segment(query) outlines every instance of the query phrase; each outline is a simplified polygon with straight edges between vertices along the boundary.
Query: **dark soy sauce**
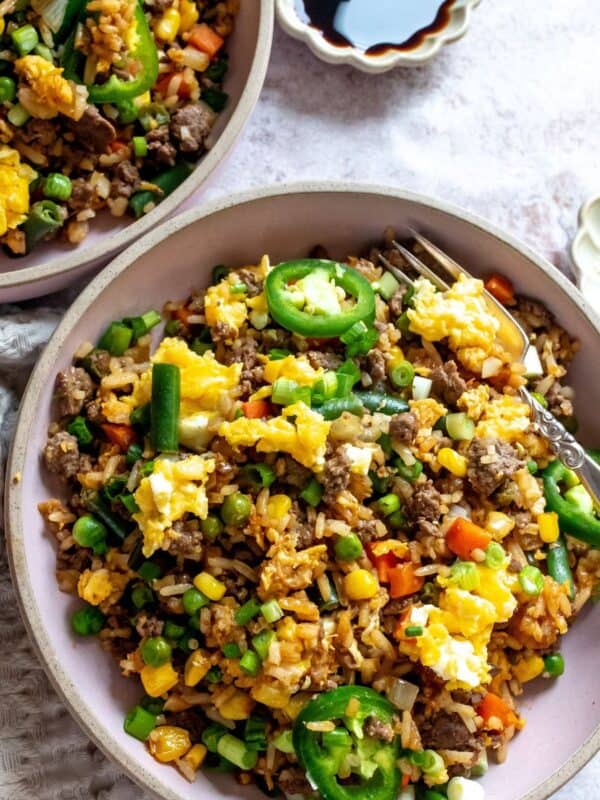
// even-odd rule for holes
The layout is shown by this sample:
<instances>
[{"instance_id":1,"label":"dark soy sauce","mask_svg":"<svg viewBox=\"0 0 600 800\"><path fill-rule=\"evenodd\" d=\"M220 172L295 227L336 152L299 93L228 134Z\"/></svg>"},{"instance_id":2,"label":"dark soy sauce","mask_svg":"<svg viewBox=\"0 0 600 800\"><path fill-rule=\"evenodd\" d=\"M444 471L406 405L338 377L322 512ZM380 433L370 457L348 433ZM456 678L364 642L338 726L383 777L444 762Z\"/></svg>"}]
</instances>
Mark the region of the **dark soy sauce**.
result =
<instances>
[{"instance_id":1,"label":"dark soy sauce","mask_svg":"<svg viewBox=\"0 0 600 800\"><path fill-rule=\"evenodd\" d=\"M369 54L377 54L390 49L405 50L413 49L420 45L427 34L442 30L449 22L451 8L455 0L296 0L302 15L314 27L320 30L325 38L334 45L355 47Z\"/></svg>"}]
</instances>

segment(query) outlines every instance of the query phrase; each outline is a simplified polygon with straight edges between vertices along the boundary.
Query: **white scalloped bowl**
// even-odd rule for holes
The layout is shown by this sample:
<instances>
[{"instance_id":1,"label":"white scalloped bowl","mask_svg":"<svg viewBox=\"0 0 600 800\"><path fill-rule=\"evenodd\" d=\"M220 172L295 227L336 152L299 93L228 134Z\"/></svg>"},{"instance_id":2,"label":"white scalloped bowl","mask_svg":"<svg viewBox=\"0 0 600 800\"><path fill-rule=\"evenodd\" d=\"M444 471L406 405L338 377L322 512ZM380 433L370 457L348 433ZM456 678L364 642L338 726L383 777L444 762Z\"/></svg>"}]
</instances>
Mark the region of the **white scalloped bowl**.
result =
<instances>
[{"instance_id":1,"label":"white scalloped bowl","mask_svg":"<svg viewBox=\"0 0 600 800\"><path fill-rule=\"evenodd\" d=\"M274 0L253 0L241 3L235 28L229 41L229 69L224 87L231 97L224 111L220 114L207 142L209 149L200 159L189 177L168 197L152 211L136 221L127 217L116 218L105 212L91 221L89 234L78 247L54 241L40 246L27 256L20 258L11 257L0 251L0 302L11 302L54 292L99 269L119 252L164 221L188 198L187 208L198 201L198 192L214 178L218 167L222 164L240 135L253 110L262 89L270 56L274 23Z\"/></svg>"},{"instance_id":2,"label":"white scalloped bowl","mask_svg":"<svg viewBox=\"0 0 600 800\"><path fill-rule=\"evenodd\" d=\"M571 259L578 286L584 295L597 306L600 302L600 195L592 198L581 207L579 214L579 228L571 246Z\"/></svg>"},{"instance_id":3,"label":"white scalloped bowl","mask_svg":"<svg viewBox=\"0 0 600 800\"><path fill-rule=\"evenodd\" d=\"M55 547L36 508L39 501L64 495L64 490L43 468L40 456L53 415L52 398L55 374L71 363L72 355L82 341L95 341L109 320L161 307L166 299L184 298L192 288L207 285L212 265L253 263L268 252L274 263L308 253L318 243L326 247L334 258L361 251L380 239L385 225L414 227L428 236L475 273L498 271L512 279L518 291L540 299L582 344L568 375L576 391L581 440L588 444L600 442L600 383L589 378L600 349L600 319L568 280L534 252L482 220L449 205L403 191L350 185L318 184L254 191L180 215L130 247L95 278L69 309L37 363L22 402L6 480L6 531L12 574L26 625L47 673L77 721L92 740L142 787L165 800L266 800L254 786L239 787L230 777L201 774L191 786L174 768L154 762L141 744L123 732L123 717L141 694L136 681L123 679L114 661L96 642L74 638L67 620L76 604L74 598L59 591L54 573ZM546 800L600 748L600 606L587 608L562 642L567 671L559 681L532 684L519 701L528 725L510 745L507 765L493 765L483 779L487 800Z\"/></svg>"},{"instance_id":4,"label":"white scalloped bowl","mask_svg":"<svg viewBox=\"0 0 600 800\"><path fill-rule=\"evenodd\" d=\"M297 0L276 0L276 8L279 22L286 32L294 38L303 41L318 58L332 64L347 64L367 73L382 73L397 67L414 67L423 65L437 54L443 45L457 40L465 34L469 26L471 14L481 0L456 0L452 8L449 22L442 30L426 35L419 45L409 50L398 50L390 49L380 54L368 55L357 47L334 45L327 41L319 30L313 27L299 17L296 6Z\"/></svg>"}]
</instances>

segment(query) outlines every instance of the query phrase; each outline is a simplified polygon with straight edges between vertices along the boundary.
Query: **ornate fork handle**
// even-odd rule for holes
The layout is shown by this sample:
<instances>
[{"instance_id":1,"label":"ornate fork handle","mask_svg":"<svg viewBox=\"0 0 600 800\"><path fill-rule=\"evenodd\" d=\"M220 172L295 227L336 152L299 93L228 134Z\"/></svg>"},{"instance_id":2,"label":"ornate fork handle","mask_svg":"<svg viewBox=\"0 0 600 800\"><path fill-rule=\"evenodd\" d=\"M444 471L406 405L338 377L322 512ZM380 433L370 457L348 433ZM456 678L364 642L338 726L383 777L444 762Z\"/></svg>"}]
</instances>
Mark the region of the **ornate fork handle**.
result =
<instances>
[{"instance_id":1,"label":"ornate fork handle","mask_svg":"<svg viewBox=\"0 0 600 800\"><path fill-rule=\"evenodd\" d=\"M565 428L554 415L547 410L526 390L522 389L522 394L533 412L533 416L541 434L547 439L555 455L568 467L576 473L585 487L593 497L596 507L600 510L600 465L590 458L581 444Z\"/></svg>"}]
</instances>

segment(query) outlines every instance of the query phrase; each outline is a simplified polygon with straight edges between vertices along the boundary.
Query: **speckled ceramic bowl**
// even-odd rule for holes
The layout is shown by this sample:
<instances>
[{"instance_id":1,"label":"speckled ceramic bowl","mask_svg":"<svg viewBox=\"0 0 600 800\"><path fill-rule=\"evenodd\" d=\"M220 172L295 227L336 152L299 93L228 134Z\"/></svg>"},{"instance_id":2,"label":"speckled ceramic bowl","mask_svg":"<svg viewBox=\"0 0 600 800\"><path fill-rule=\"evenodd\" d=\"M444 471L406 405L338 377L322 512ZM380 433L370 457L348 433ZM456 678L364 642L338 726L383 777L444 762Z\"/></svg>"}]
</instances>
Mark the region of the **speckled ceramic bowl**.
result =
<instances>
[{"instance_id":1,"label":"speckled ceramic bowl","mask_svg":"<svg viewBox=\"0 0 600 800\"><path fill-rule=\"evenodd\" d=\"M270 56L274 19L274 0L252 0L241 3L236 25L228 45L230 64L225 86L230 98L225 110L220 114L208 141L209 150L199 161L192 174L167 198L147 215L136 221L128 217L114 218L107 212L92 221L89 234L81 245L76 247L54 242L37 247L30 255L22 258L9 257L0 249L0 302L20 300L56 291L70 284L76 279L99 269L117 253L165 220L188 198L207 184L230 151L243 129L260 95Z\"/></svg>"},{"instance_id":2,"label":"speckled ceramic bowl","mask_svg":"<svg viewBox=\"0 0 600 800\"><path fill-rule=\"evenodd\" d=\"M581 207L579 214L579 227L571 248L571 258L578 286L582 292L596 308L600 307L600 195L592 198Z\"/></svg>"},{"instance_id":3,"label":"speckled ceramic bowl","mask_svg":"<svg viewBox=\"0 0 600 800\"><path fill-rule=\"evenodd\" d=\"M326 40L320 31L306 22L298 13L298 0L276 0L276 5L278 20L286 32L293 37L304 42L317 57L330 64L348 64L362 71L370 73L382 73L399 66L408 67L421 66L435 56L443 45L454 41L462 37L468 30L471 14L481 0L455 0L451 10L449 23L441 30L427 35L418 45L409 50L398 50L390 49L376 55L368 55L357 47L335 45ZM373 0L360 0L368 5Z\"/></svg>"},{"instance_id":4,"label":"speckled ceramic bowl","mask_svg":"<svg viewBox=\"0 0 600 800\"><path fill-rule=\"evenodd\" d=\"M185 214L161 226L115 259L84 291L65 316L35 368L24 396L7 474L6 521L11 568L26 624L39 656L60 695L86 733L140 785L167 800L227 800L243 792L230 778L203 774L190 786L175 769L155 763L140 743L123 733L123 716L141 693L136 682L123 679L111 659L95 642L77 639L70 634L68 618L75 605L73 598L58 591L54 575L55 551L37 510L37 503L62 491L42 468L40 457L52 413L53 382L57 371L66 367L81 341L96 339L109 320L161 306L167 298L184 298L191 289L207 283L214 263L252 263L268 252L274 262L307 253L317 242L326 246L334 257L362 250L368 243L379 241L384 226L409 224L423 231L476 273L500 271L513 280L518 290L542 300L583 344L569 377L578 391L577 413L582 421L582 438L589 443L600 443L600 382L589 380L590 368L600 353L599 321L584 299L556 269L521 244L486 223L445 204L403 192L331 184L252 193ZM575 773L600 747L600 643L600 607L588 608L565 638L563 650L567 667L564 677L554 683L538 682L521 699L528 725L511 746L507 766L493 766L483 780L487 800L544 800ZM264 797L255 788L245 787L242 795L250 800Z\"/></svg>"}]
</instances>

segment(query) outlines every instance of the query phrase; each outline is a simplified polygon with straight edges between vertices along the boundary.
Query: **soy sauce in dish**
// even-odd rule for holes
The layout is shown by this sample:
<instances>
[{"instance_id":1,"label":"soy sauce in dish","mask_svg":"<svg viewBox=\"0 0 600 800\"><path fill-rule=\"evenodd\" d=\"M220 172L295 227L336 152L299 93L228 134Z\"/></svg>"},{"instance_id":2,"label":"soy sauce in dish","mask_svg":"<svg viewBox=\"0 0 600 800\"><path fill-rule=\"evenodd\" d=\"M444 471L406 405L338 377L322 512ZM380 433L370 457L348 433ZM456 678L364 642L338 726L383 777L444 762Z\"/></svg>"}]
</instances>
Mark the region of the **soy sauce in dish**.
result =
<instances>
[{"instance_id":1,"label":"soy sauce in dish","mask_svg":"<svg viewBox=\"0 0 600 800\"><path fill-rule=\"evenodd\" d=\"M456 0L297 0L301 14L313 27L317 28L330 43L341 46L352 46L374 55L389 49L409 50L419 46L427 34L442 30L449 23L451 7Z\"/></svg>"}]
</instances>

